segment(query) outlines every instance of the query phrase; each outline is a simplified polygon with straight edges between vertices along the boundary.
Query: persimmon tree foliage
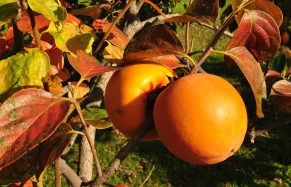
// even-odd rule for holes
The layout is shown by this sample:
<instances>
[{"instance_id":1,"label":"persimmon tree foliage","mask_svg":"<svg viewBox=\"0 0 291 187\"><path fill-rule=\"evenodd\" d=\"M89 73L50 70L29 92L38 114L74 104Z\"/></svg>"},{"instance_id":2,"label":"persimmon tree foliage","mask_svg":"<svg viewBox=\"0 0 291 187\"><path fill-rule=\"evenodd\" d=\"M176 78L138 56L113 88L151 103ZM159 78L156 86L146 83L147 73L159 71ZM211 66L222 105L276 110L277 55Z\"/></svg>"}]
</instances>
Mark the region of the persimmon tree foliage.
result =
<instances>
[{"instance_id":1,"label":"persimmon tree foliage","mask_svg":"<svg viewBox=\"0 0 291 187\"><path fill-rule=\"evenodd\" d=\"M252 90L255 103L255 114L258 119L249 124L249 130L252 140L264 130L269 130L275 127L276 123L259 126L255 121L264 117L264 102L273 103L277 111L291 112L290 95L291 91L290 76L290 64L284 65L280 72L272 67L276 66L277 61L273 58L279 50L290 57L291 52L289 48L281 45L280 25L283 21L283 14L278 6L267 0L231 0L232 12L222 20L218 21L219 0L191 0L184 15L166 13L150 0L106 1L78 8L64 0L47 0L41 2L37 0L0 0L0 25L2 29L0 39L0 184L20 183L24 185L27 181L41 185L43 174L49 165L54 165L56 186L60 186L60 176L64 175L72 186L88 185L100 186L116 171L121 163L142 138L154 127L152 116L154 101L167 85L161 85L147 91L146 106L143 110L146 117L144 122L121 150L106 168L101 168L98 158L98 150L94 149L95 130L112 127L109 117L102 104L106 85L112 73L132 64L155 63L172 73L167 83L171 84L181 77L199 73L205 73L201 66L212 53L224 54L226 65L231 69L238 67L249 84L248 89ZM199 51L201 55L197 61L192 58L189 43L189 25L194 22L215 31L207 46ZM68 166L61 156L67 153L77 136L82 136L79 170L78 174ZM234 21L238 25L224 51L215 50L215 45L222 35L229 35L228 28ZM147 3L159 15L145 20L140 20L137 12ZM184 26L186 37L181 39L169 25L179 24ZM97 174L92 173L92 163L95 163ZM290 123L290 117L282 120L286 124ZM248 109L250 119L253 115L252 109ZM131 116L130 112L122 115ZM133 81L129 77L126 81ZM121 89L115 87L111 90ZM269 61L273 62L271 67Z\"/></svg>"}]
</instances>

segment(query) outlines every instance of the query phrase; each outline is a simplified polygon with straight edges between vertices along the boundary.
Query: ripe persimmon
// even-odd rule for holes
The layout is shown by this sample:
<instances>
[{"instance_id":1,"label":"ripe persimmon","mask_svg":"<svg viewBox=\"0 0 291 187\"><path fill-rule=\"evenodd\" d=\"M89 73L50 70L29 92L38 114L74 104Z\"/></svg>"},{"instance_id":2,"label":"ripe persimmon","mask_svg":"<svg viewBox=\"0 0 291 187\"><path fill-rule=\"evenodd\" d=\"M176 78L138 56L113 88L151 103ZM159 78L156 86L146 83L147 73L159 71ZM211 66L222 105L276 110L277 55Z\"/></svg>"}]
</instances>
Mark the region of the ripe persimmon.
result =
<instances>
[{"instance_id":1,"label":"ripe persimmon","mask_svg":"<svg viewBox=\"0 0 291 187\"><path fill-rule=\"evenodd\" d=\"M238 150L242 143L247 129L247 114L244 102L235 88L224 79L214 75L204 73L202 74L188 75L179 79L170 85L158 96L154 106L154 111L153 116L157 132L161 140L170 151L179 158L191 163L201 165L213 164L223 161L232 155Z\"/></svg>"},{"instance_id":2,"label":"ripe persimmon","mask_svg":"<svg viewBox=\"0 0 291 187\"><path fill-rule=\"evenodd\" d=\"M163 87L169 83L168 77L173 77L174 75L172 70L160 64L152 62L142 63L128 65L117 71L113 74L108 83L105 92L105 107L108 113L108 115L114 126L127 137L132 137L146 120L146 113L147 97L150 92L157 88ZM144 136L144 140L150 140L157 139L157 135L155 130L153 130Z\"/></svg>"}]
</instances>

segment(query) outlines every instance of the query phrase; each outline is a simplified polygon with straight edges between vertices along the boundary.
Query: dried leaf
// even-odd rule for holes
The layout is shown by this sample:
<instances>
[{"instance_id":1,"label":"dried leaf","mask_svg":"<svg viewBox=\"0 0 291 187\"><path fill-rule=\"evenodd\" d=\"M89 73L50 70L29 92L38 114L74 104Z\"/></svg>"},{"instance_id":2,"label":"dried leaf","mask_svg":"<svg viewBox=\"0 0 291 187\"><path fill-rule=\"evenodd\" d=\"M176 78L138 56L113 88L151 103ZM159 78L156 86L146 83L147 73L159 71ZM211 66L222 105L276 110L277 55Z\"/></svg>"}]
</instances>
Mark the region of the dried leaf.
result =
<instances>
[{"instance_id":1,"label":"dried leaf","mask_svg":"<svg viewBox=\"0 0 291 187\"><path fill-rule=\"evenodd\" d=\"M281 81L277 81L272 87L271 93L270 95L280 96L284 96L291 97L291 82L287 80L279 80Z\"/></svg>"},{"instance_id":2,"label":"dried leaf","mask_svg":"<svg viewBox=\"0 0 291 187\"><path fill-rule=\"evenodd\" d=\"M262 118L264 115L262 111L262 99L267 97L266 96L266 86L263 73L259 63L257 62L253 56L245 47L241 46L242 47L236 47L224 52L224 54L231 58L238 66L246 78L250 85L254 95L256 103L256 113L258 117Z\"/></svg>"},{"instance_id":3,"label":"dried leaf","mask_svg":"<svg viewBox=\"0 0 291 187\"><path fill-rule=\"evenodd\" d=\"M54 96L52 94L39 89L31 88L24 89L15 93L10 97L1 105L0 110L0 171L4 169L7 166L13 163L29 151L37 146L51 135L61 123L64 119L69 111L70 103L62 98Z\"/></svg>"},{"instance_id":4,"label":"dried leaf","mask_svg":"<svg viewBox=\"0 0 291 187\"><path fill-rule=\"evenodd\" d=\"M56 130L49 138L27 153L22 157L14 163L6 167L1 171L0 176L0 184L6 184L14 182L23 181L30 179L34 175L39 176L48 165L49 165L61 155L63 151L67 146L70 141L70 137L71 135L67 133L73 129L67 124L61 124Z\"/></svg>"},{"instance_id":5,"label":"dried leaf","mask_svg":"<svg viewBox=\"0 0 291 187\"><path fill-rule=\"evenodd\" d=\"M227 50L236 47L240 46L244 46L254 55L256 59L260 62L270 59L275 55L280 46L280 34L279 29L276 23L271 16L264 12L259 10L246 10L244 16L243 16L238 28L235 33L233 37L227 47Z\"/></svg>"},{"instance_id":6,"label":"dried leaf","mask_svg":"<svg viewBox=\"0 0 291 187\"><path fill-rule=\"evenodd\" d=\"M39 0L27 0L28 3L30 8L34 11L43 15L50 20L51 20L55 22L62 21L66 19L67 13L65 7L60 6L55 0L50 0L42 1L40 4Z\"/></svg>"},{"instance_id":7,"label":"dried leaf","mask_svg":"<svg viewBox=\"0 0 291 187\"><path fill-rule=\"evenodd\" d=\"M116 70L119 68L115 67L103 66L95 57L87 54L83 51L78 50L77 53L77 58L74 57L70 55L68 55L68 59L70 63L74 68L80 74L83 79L89 79L102 73L103 73Z\"/></svg>"},{"instance_id":8,"label":"dried leaf","mask_svg":"<svg viewBox=\"0 0 291 187\"><path fill-rule=\"evenodd\" d=\"M278 27L282 24L283 20L283 16L282 12L279 7L278 7L272 2L268 0L254 0L253 3L252 3L245 7L245 9L252 10L259 10L263 11L267 13L274 19L278 26ZM239 6L242 1L243 0L231 0L231 4L234 11L238 6ZM244 13L244 9L236 16L236 20L239 25Z\"/></svg>"},{"instance_id":9,"label":"dried leaf","mask_svg":"<svg viewBox=\"0 0 291 187\"><path fill-rule=\"evenodd\" d=\"M102 11L102 9L108 9L112 6L108 4L98 4L100 5L95 5L82 8L77 9L73 9L70 13L73 15L75 15L90 16L93 20L98 19Z\"/></svg>"},{"instance_id":10,"label":"dried leaf","mask_svg":"<svg viewBox=\"0 0 291 187\"><path fill-rule=\"evenodd\" d=\"M0 82L0 94L4 94L4 93L8 94L7 91L12 92L16 91L18 89L22 88L26 86L42 86L42 78L46 76L48 72L50 64L49 63L49 58L46 53L38 49L33 49L28 52L22 52L10 57L0 61L0 75L1 73Z\"/></svg>"},{"instance_id":11,"label":"dried leaf","mask_svg":"<svg viewBox=\"0 0 291 187\"><path fill-rule=\"evenodd\" d=\"M148 27L137 33L127 46L125 50L124 59L127 62L135 62L141 60L145 60L159 56L170 55L184 54L184 50L182 44L177 36L168 26L164 25L157 25Z\"/></svg>"},{"instance_id":12,"label":"dried leaf","mask_svg":"<svg viewBox=\"0 0 291 187\"><path fill-rule=\"evenodd\" d=\"M112 63L120 64L123 63L123 57L124 49L121 48L113 45L109 42L106 42L109 44L104 48L103 55L104 59L109 62Z\"/></svg>"},{"instance_id":13,"label":"dried leaf","mask_svg":"<svg viewBox=\"0 0 291 187\"><path fill-rule=\"evenodd\" d=\"M203 22L209 23L210 21L214 23L218 15L219 1L217 0L193 0L191 4L186 11L186 15L188 15L196 18L202 21Z\"/></svg>"}]
</instances>

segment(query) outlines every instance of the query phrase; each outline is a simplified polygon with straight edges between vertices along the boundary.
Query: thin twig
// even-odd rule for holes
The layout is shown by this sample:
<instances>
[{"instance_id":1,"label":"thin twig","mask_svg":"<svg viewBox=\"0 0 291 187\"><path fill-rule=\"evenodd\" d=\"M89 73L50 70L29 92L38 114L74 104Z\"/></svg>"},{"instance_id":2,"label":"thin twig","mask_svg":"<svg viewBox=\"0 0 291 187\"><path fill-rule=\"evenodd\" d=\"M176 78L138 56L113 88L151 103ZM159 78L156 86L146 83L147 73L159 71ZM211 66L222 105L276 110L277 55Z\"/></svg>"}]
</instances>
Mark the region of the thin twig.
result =
<instances>
[{"instance_id":1,"label":"thin twig","mask_svg":"<svg viewBox=\"0 0 291 187\"><path fill-rule=\"evenodd\" d=\"M154 172L155 167L154 164L153 166L146 178L143 182L139 187L143 187L144 185L148 180L152 174L153 170Z\"/></svg>"},{"instance_id":2,"label":"thin twig","mask_svg":"<svg viewBox=\"0 0 291 187\"><path fill-rule=\"evenodd\" d=\"M62 173L61 175L60 161L60 157L59 157L54 161L55 173L55 187L61 187L61 177Z\"/></svg>"},{"instance_id":3,"label":"thin twig","mask_svg":"<svg viewBox=\"0 0 291 187\"><path fill-rule=\"evenodd\" d=\"M34 38L35 42L37 48L40 48L40 34L36 23L35 16L33 11L29 6L27 10L27 11L29 15L30 20L33 31Z\"/></svg>"},{"instance_id":4,"label":"thin twig","mask_svg":"<svg viewBox=\"0 0 291 187\"><path fill-rule=\"evenodd\" d=\"M82 114L81 108L79 104L76 100L73 88L72 88L71 84L68 84L70 92L71 92L72 96L72 101L79 116L83 127L84 129L84 133L86 137L92 151L95 162L95 165L97 170L98 176L102 176L102 172L100 164L97 156L96 149L95 149L93 141L90 136L88 132L88 130L87 123L86 123Z\"/></svg>"},{"instance_id":5,"label":"thin twig","mask_svg":"<svg viewBox=\"0 0 291 187\"><path fill-rule=\"evenodd\" d=\"M13 30L14 46L14 50L16 53L24 50L24 38L23 33L19 30L16 21L17 23L16 19L14 19L12 20Z\"/></svg>"},{"instance_id":6,"label":"thin twig","mask_svg":"<svg viewBox=\"0 0 291 187\"><path fill-rule=\"evenodd\" d=\"M90 185L91 183L93 187L98 187L102 185L118 168L122 162L137 145L142 138L148 131L154 127L152 115L148 117L146 121L138 131L133 137L133 138L129 140L127 144L119 150L115 157L109 165L104 171L102 176L97 178L94 180L84 184L86 185Z\"/></svg>"},{"instance_id":7,"label":"thin twig","mask_svg":"<svg viewBox=\"0 0 291 187\"><path fill-rule=\"evenodd\" d=\"M204 63L208 56L210 55L213 48L225 31L234 19L236 14L244 7L254 1L252 0L244 0L238 7L236 10L231 13L223 23L217 30L212 37L199 60L195 66L190 72L190 74L198 73L197 72L202 63Z\"/></svg>"},{"instance_id":8,"label":"thin twig","mask_svg":"<svg viewBox=\"0 0 291 187\"><path fill-rule=\"evenodd\" d=\"M211 53L215 44L217 43L219 39L230 24L234 19L235 15L235 12L232 12L229 16L223 23L219 28L214 34L212 37L212 38L208 44L199 60L195 66L190 72L190 74L197 73L198 70L202 63L204 63L207 58Z\"/></svg>"},{"instance_id":9,"label":"thin twig","mask_svg":"<svg viewBox=\"0 0 291 187\"><path fill-rule=\"evenodd\" d=\"M110 26L108 30L105 34L103 38L102 38L95 51L94 54L96 56L104 43L110 34L115 25L116 25L126 12L136 0L130 0L123 10L121 11L117 17Z\"/></svg>"},{"instance_id":10,"label":"thin twig","mask_svg":"<svg viewBox=\"0 0 291 187\"><path fill-rule=\"evenodd\" d=\"M191 50L190 45L190 22L188 22L187 24L186 22L185 35L185 52L187 53ZM189 6L191 5L192 1L193 0L189 0Z\"/></svg>"}]
</instances>

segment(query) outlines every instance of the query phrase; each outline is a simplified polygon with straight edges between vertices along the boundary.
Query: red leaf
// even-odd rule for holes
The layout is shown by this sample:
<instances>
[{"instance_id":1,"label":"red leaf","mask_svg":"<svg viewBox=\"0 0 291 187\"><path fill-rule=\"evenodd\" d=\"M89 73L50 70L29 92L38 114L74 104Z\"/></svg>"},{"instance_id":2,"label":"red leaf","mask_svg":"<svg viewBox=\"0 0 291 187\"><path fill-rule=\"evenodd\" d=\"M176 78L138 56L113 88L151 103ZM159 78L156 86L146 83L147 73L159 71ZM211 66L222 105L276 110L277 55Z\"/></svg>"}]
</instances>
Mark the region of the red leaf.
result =
<instances>
[{"instance_id":1,"label":"red leaf","mask_svg":"<svg viewBox=\"0 0 291 187\"><path fill-rule=\"evenodd\" d=\"M57 67L58 72L59 72L63 69L64 65L64 59L62 51L54 45L51 49L45 50L45 51L48 55L50 59L50 63L53 65Z\"/></svg>"},{"instance_id":2,"label":"red leaf","mask_svg":"<svg viewBox=\"0 0 291 187\"><path fill-rule=\"evenodd\" d=\"M250 85L252 89L255 98L256 104L256 113L259 118L263 117L264 115L262 111L262 99L267 97L266 96L266 86L263 73L259 63L257 62L253 56L244 46L233 48L228 51L225 51L224 54L231 58L238 66L246 78Z\"/></svg>"},{"instance_id":3,"label":"red leaf","mask_svg":"<svg viewBox=\"0 0 291 187\"><path fill-rule=\"evenodd\" d=\"M273 85L271 92L270 96L271 95L282 96L291 97L291 82L287 80L281 80L277 82Z\"/></svg>"},{"instance_id":4,"label":"red leaf","mask_svg":"<svg viewBox=\"0 0 291 187\"><path fill-rule=\"evenodd\" d=\"M29 89L24 89L15 93L10 97L1 105L0 110L0 171L6 166L11 164L21 157L25 153L35 147L49 137L61 123L69 111L69 102L64 100L60 97L53 96L52 94L35 88L27 88Z\"/></svg>"},{"instance_id":5,"label":"red leaf","mask_svg":"<svg viewBox=\"0 0 291 187\"><path fill-rule=\"evenodd\" d=\"M273 57L279 48L280 46L280 34L278 26L272 17L268 14L262 11L256 10L246 10L244 16L243 16L238 28L235 33L233 37L227 47L227 50L231 49L235 47L244 46L252 53L259 62L262 62Z\"/></svg>"},{"instance_id":6,"label":"red leaf","mask_svg":"<svg viewBox=\"0 0 291 187\"><path fill-rule=\"evenodd\" d=\"M64 6L66 8L74 8L65 0L60 0L62 6Z\"/></svg>"},{"instance_id":7,"label":"red leaf","mask_svg":"<svg viewBox=\"0 0 291 187\"><path fill-rule=\"evenodd\" d=\"M115 26L114 26L110 33L109 37L106 39L109 41L116 46L117 46L123 49L125 48L129 41L129 40L126 34L124 33ZM108 31L111 25L111 23L109 23L105 20L96 19L93 23L93 27L98 30L102 30L105 34Z\"/></svg>"},{"instance_id":8,"label":"red leaf","mask_svg":"<svg viewBox=\"0 0 291 187\"><path fill-rule=\"evenodd\" d=\"M148 27L137 33L127 46L125 50L124 58L126 62L135 62L141 60L147 60L151 58L167 55L171 55L184 54L184 50L182 45L179 39L175 33L168 26L164 25L157 25Z\"/></svg>"},{"instance_id":9,"label":"red leaf","mask_svg":"<svg viewBox=\"0 0 291 187\"><path fill-rule=\"evenodd\" d=\"M111 71L117 70L119 68L115 67L103 66L95 57L87 54L83 51L78 50L77 53L77 58L74 57L70 55L67 55L68 59L70 63L74 68L80 74L82 78L87 79L89 79L100 74Z\"/></svg>"},{"instance_id":10,"label":"red leaf","mask_svg":"<svg viewBox=\"0 0 291 187\"><path fill-rule=\"evenodd\" d=\"M24 181L30 179L34 174L38 178L40 174L44 171L44 169L60 156L70 141L71 134L67 133L72 130L71 126L68 124L61 124L54 133L46 140L38 146L33 149L23 156L18 160L12 164L4 168L0 173L0 184L5 184L20 181Z\"/></svg>"},{"instance_id":11,"label":"red leaf","mask_svg":"<svg viewBox=\"0 0 291 187\"><path fill-rule=\"evenodd\" d=\"M27 13L24 12L20 18L20 19L17 23L17 25L20 31L24 32L28 32L32 37L33 35L33 31L31 25L30 19ZM48 27L50 23L50 20L49 20L42 15L38 15L34 17L36 22L37 28L41 31Z\"/></svg>"},{"instance_id":12,"label":"red leaf","mask_svg":"<svg viewBox=\"0 0 291 187\"><path fill-rule=\"evenodd\" d=\"M282 24L283 20L283 16L282 12L279 7L278 7L272 2L268 0L255 0L247 6L246 5L245 9L252 10L260 10L265 12L272 16L273 18L276 22L279 27ZM237 8L242 1L243 0L231 0L231 3L233 10ZM237 24L238 23L240 23L241 17L242 19L243 13L245 11L241 11L236 17Z\"/></svg>"}]
</instances>

